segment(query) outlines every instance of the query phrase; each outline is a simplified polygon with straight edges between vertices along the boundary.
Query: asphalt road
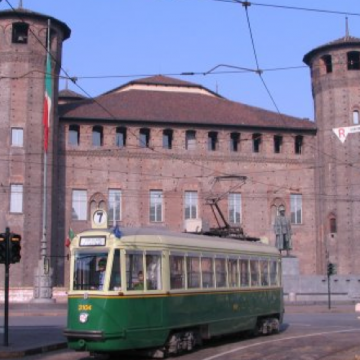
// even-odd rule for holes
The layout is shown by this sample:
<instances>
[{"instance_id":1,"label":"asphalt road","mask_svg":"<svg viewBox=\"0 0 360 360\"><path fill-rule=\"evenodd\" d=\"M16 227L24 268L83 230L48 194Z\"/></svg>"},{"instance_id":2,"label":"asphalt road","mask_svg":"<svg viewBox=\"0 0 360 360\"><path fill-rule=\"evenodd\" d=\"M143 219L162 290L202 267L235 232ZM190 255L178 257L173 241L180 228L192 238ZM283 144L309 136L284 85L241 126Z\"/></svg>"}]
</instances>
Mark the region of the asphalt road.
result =
<instances>
[{"instance_id":1,"label":"asphalt road","mask_svg":"<svg viewBox=\"0 0 360 360\"><path fill-rule=\"evenodd\" d=\"M193 352L175 358L183 360L299 360L360 360L360 321L355 313L312 313L286 314L280 335L265 336L256 338L247 338L236 336L231 336L206 342L204 347ZM27 360L41 359L46 360L88 360L93 359L87 352L78 353L71 350L62 350L41 355L26 357ZM139 359L139 357L122 355L114 359L130 360Z\"/></svg>"}]
</instances>

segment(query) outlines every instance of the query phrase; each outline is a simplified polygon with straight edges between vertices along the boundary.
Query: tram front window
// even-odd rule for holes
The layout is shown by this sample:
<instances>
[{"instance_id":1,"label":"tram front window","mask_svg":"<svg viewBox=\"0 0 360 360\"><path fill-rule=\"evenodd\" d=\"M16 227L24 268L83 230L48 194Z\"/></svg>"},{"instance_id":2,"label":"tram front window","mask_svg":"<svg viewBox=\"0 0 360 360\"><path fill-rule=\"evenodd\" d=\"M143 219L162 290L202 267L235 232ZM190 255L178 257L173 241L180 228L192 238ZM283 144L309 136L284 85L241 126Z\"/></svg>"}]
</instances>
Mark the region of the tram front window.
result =
<instances>
[{"instance_id":1,"label":"tram front window","mask_svg":"<svg viewBox=\"0 0 360 360\"><path fill-rule=\"evenodd\" d=\"M74 267L73 290L103 290L105 283L105 277L108 257L108 253L90 252L82 252L76 254L75 259Z\"/></svg>"},{"instance_id":2,"label":"tram front window","mask_svg":"<svg viewBox=\"0 0 360 360\"><path fill-rule=\"evenodd\" d=\"M120 250L115 250L113 264L110 281L110 290L120 290L121 288L121 274L120 269L121 271L120 262Z\"/></svg>"}]
</instances>

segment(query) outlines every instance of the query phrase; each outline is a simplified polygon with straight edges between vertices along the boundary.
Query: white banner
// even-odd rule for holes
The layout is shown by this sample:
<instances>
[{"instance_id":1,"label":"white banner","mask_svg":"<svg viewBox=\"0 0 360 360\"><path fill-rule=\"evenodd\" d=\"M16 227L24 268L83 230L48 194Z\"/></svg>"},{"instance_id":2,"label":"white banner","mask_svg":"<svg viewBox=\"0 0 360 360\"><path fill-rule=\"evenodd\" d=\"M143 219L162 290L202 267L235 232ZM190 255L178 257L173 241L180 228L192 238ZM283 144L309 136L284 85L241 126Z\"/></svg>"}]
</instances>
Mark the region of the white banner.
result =
<instances>
[{"instance_id":1,"label":"white banner","mask_svg":"<svg viewBox=\"0 0 360 360\"><path fill-rule=\"evenodd\" d=\"M342 143L344 143L349 133L355 133L360 132L360 125L356 125L358 126L342 127L338 128L334 128L333 131L337 136Z\"/></svg>"}]
</instances>

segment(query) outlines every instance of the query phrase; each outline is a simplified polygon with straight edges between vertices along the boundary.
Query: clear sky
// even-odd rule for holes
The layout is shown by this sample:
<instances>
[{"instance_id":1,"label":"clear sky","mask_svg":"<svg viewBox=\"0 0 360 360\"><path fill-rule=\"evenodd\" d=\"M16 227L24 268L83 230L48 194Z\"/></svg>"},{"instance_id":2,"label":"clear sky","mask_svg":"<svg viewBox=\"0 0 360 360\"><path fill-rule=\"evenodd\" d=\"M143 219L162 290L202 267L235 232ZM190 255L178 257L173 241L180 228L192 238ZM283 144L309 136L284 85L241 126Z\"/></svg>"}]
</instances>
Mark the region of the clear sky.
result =
<instances>
[{"instance_id":1,"label":"clear sky","mask_svg":"<svg viewBox=\"0 0 360 360\"><path fill-rule=\"evenodd\" d=\"M72 77L77 77L79 86L93 97L137 78L161 74L200 84L231 100L270 110L276 111L275 103L280 112L302 118L313 118L313 105L309 70L302 61L304 54L321 45L345 36L345 14L293 10L255 4L286 6L354 13L359 15L348 15L350 35L360 38L360 0L258 0L247 8L247 17L245 7L230 0L78 0L22 0L24 8L52 16L66 23L72 30L71 36L64 44L62 66ZM274 103L257 74L253 72L241 72L230 67L220 67L205 76L208 71L221 64L237 67L257 69L249 28L249 23L259 68L264 70L296 67L288 70L266 71L262 75ZM20 0L3 0L0 4L0 10L10 10L9 4L17 8ZM85 95L75 84L69 83L67 88ZM198 75L180 75L191 71ZM60 90L67 85L62 81Z\"/></svg>"}]
</instances>

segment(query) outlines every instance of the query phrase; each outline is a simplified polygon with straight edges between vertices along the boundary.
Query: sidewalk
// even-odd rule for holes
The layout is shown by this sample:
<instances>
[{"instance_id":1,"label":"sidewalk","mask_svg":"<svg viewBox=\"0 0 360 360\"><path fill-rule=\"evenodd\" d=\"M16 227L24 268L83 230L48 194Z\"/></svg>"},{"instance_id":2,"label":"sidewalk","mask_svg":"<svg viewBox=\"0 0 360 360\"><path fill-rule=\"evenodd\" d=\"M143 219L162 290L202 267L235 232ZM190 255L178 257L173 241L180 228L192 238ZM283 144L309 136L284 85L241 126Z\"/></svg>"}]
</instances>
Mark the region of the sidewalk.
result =
<instances>
[{"instance_id":1,"label":"sidewalk","mask_svg":"<svg viewBox=\"0 0 360 360\"><path fill-rule=\"evenodd\" d=\"M29 355L39 354L65 348L67 348L66 339L63 335L63 327L49 324L45 326L14 326L10 325L8 334L9 346L4 346L3 320L4 310L4 305L0 303L0 359L18 358L22 358ZM67 307L67 303L41 304L36 304L29 303L25 304L11 304L9 311L9 322L15 318L19 322L23 318L25 322L27 317L66 317ZM331 309L328 309L328 304L320 304L293 303L289 304L285 304L285 314L298 313L355 313L355 304L332 304ZM348 350L352 360L354 359L355 354L360 354L360 346L359 349Z\"/></svg>"},{"instance_id":2,"label":"sidewalk","mask_svg":"<svg viewBox=\"0 0 360 360\"><path fill-rule=\"evenodd\" d=\"M30 317L35 317L40 320L43 317L54 317L54 320L58 317L66 318L67 310L67 303L44 304L20 303L10 304L9 311L9 322L10 324L8 332L8 346L4 346L5 339L4 334L4 304L0 304L0 359L18 358L22 358L29 355L39 354L65 348L67 347L66 339L63 335L63 326L58 326L55 321L49 321L46 325L29 325ZM16 325L12 325L15 321Z\"/></svg>"}]
</instances>

